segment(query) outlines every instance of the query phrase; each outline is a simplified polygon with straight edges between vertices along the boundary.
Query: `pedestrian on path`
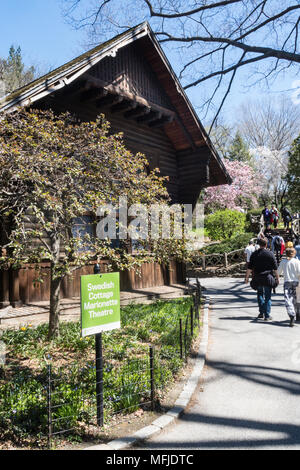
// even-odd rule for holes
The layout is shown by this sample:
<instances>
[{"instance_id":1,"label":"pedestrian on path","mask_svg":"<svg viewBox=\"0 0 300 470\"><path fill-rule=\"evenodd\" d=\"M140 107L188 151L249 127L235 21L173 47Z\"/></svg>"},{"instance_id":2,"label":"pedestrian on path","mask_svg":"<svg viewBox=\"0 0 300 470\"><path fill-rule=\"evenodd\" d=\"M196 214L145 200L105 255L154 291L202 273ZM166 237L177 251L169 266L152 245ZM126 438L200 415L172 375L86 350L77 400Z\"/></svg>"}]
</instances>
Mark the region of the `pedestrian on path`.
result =
<instances>
[{"instance_id":1,"label":"pedestrian on path","mask_svg":"<svg viewBox=\"0 0 300 470\"><path fill-rule=\"evenodd\" d=\"M271 217L272 217L270 209L266 206L265 207L262 211L262 213L264 221L265 226L267 230L271 228Z\"/></svg>"},{"instance_id":2,"label":"pedestrian on path","mask_svg":"<svg viewBox=\"0 0 300 470\"><path fill-rule=\"evenodd\" d=\"M300 276L300 262L296 257L295 259L296 251L294 248L286 248L286 258L282 260L279 266L278 271L278 275L284 274L284 294L285 306L290 319L290 327L293 327L296 315L297 307L297 294L296 290L299 284Z\"/></svg>"},{"instance_id":3,"label":"pedestrian on path","mask_svg":"<svg viewBox=\"0 0 300 470\"><path fill-rule=\"evenodd\" d=\"M279 218L279 212L275 205L272 205L271 210L271 219L274 226L274 229L276 229L278 224Z\"/></svg>"},{"instance_id":4,"label":"pedestrian on path","mask_svg":"<svg viewBox=\"0 0 300 470\"><path fill-rule=\"evenodd\" d=\"M292 219L292 217L290 211L285 207L283 207L281 211L282 216L284 224L284 228L287 229L289 229L289 225Z\"/></svg>"},{"instance_id":5,"label":"pedestrian on path","mask_svg":"<svg viewBox=\"0 0 300 470\"><path fill-rule=\"evenodd\" d=\"M277 232L273 238L272 240L272 244L271 248L275 255L277 263L278 264L280 263L281 257L282 244L284 244L284 239L281 237L279 232Z\"/></svg>"},{"instance_id":6,"label":"pedestrian on path","mask_svg":"<svg viewBox=\"0 0 300 470\"><path fill-rule=\"evenodd\" d=\"M244 253L246 258L246 270L248 267L248 263L249 265L250 258L253 252L260 247L256 244L255 244L253 240L250 240L246 248L245 249Z\"/></svg>"},{"instance_id":7,"label":"pedestrian on path","mask_svg":"<svg viewBox=\"0 0 300 470\"><path fill-rule=\"evenodd\" d=\"M251 287L255 290L257 290L257 299L259 310L259 314L257 318L263 318L267 321L272 319L271 314L271 304L272 289L279 284L279 278L277 270L278 269L275 257L273 253L267 249L267 241L263 239L259 239L258 242L260 248L251 255L245 279L246 285L249 281L249 278L252 272Z\"/></svg>"}]
</instances>

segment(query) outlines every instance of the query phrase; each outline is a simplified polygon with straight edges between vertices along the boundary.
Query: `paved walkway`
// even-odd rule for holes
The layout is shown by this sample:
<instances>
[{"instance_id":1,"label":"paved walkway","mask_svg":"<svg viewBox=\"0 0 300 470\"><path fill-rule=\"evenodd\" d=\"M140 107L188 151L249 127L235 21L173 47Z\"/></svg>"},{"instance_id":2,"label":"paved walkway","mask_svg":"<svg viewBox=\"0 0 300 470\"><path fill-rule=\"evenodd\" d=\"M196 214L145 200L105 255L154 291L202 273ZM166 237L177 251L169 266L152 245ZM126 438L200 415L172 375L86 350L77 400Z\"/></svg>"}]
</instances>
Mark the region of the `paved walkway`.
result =
<instances>
[{"instance_id":1,"label":"paved walkway","mask_svg":"<svg viewBox=\"0 0 300 470\"><path fill-rule=\"evenodd\" d=\"M208 279L200 281L213 301L210 317L209 345L206 365L202 380L187 411L176 423L148 441L141 448L149 449L300 449L300 408L299 404L300 386L300 324L296 324L294 328L289 328L289 322L283 303L282 286L277 289L277 294L273 296L272 322L254 321L257 315L256 294L239 279L224 278Z\"/></svg>"}]
</instances>

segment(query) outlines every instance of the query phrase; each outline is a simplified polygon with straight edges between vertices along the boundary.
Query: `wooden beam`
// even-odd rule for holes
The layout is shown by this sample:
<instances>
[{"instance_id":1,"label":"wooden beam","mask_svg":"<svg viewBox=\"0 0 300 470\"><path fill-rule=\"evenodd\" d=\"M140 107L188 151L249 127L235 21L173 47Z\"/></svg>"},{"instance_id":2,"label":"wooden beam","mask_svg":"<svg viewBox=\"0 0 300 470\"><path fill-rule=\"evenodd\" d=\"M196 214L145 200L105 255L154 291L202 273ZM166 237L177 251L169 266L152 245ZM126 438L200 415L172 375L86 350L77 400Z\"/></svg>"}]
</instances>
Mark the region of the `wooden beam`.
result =
<instances>
[{"instance_id":1,"label":"wooden beam","mask_svg":"<svg viewBox=\"0 0 300 470\"><path fill-rule=\"evenodd\" d=\"M138 117L143 116L151 112L151 108L149 107L143 106L139 106L134 109L128 111L124 113L124 117L130 119L135 119Z\"/></svg>"},{"instance_id":2,"label":"wooden beam","mask_svg":"<svg viewBox=\"0 0 300 470\"><path fill-rule=\"evenodd\" d=\"M138 103L125 99L122 102L114 105L110 108L110 111L113 113L124 111L131 109L135 109L138 105Z\"/></svg>"},{"instance_id":3,"label":"wooden beam","mask_svg":"<svg viewBox=\"0 0 300 470\"><path fill-rule=\"evenodd\" d=\"M159 119L149 122L149 127L151 127L155 128L160 127L164 125L173 121L174 119L174 117L172 116L164 116Z\"/></svg>"},{"instance_id":4,"label":"wooden beam","mask_svg":"<svg viewBox=\"0 0 300 470\"><path fill-rule=\"evenodd\" d=\"M162 118L162 113L160 112L151 110L151 112L147 114L137 118L137 122L151 122L155 120L158 120Z\"/></svg>"},{"instance_id":5,"label":"wooden beam","mask_svg":"<svg viewBox=\"0 0 300 470\"><path fill-rule=\"evenodd\" d=\"M190 145L193 150L196 150L196 146L190 134L186 128L183 122L179 116L178 114L176 117L176 120L180 127L182 131Z\"/></svg>"},{"instance_id":6,"label":"wooden beam","mask_svg":"<svg viewBox=\"0 0 300 470\"><path fill-rule=\"evenodd\" d=\"M90 89L85 91L81 93L80 98L80 102L86 102L91 101L96 99L100 99L108 95L108 91L106 89L102 88L90 88Z\"/></svg>"},{"instance_id":7,"label":"wooden beam","mask_svg":"<svg viewBox=\"0 0 300 470\"><path fill-rule=\"evenodd\" d=\"M99 107L110 105L116 103L121 103L124 99L124 97L119 95L116 95L108 93L107 95L100 99L96 100L96 106Z\"/></svg>"},{"instance_id":8,"label":"wooden beam","mask_svg":"<svg viewBox=\"0 0 300 470\"><path fill-rule=\"evenodd\" d=\"M110 93L123 96L127 100L131 102L137 102L138 106L143 106L151 108L154 111L162 112L163 115L169 115L175 117L176 113L172 110L158 105L149 101L142 97L126 91L119 87L105 82L99 79L88 74L86 74L87 82L87 86L93 88L104 88Z\"/></svg>"}]
</instances>

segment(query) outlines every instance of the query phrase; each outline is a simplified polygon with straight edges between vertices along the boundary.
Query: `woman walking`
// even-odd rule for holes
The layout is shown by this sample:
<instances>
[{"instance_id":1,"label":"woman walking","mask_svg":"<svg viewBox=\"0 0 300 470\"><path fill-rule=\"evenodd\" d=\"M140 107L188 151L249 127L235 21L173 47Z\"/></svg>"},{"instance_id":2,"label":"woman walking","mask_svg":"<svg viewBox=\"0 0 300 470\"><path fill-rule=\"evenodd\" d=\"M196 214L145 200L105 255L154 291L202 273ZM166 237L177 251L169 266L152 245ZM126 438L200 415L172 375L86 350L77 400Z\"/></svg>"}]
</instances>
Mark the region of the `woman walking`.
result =
<instances>
[{"instance_id":1,"label":"woman walking","mask_svg":"<svg viewBox=\"0 0 300 470\"><path fill-rule=\"evenodd\" d=\"M293 327L295 319L297 307L297 300L296 289L299 284L300 276L300 262L296 257L295 259L296 251L294 248L286 248L286 258L281 260L278 270L278 274L284 274L284 297L286 309L288 314L290 318L290 327Z\"/></svg>"}]
</instances>

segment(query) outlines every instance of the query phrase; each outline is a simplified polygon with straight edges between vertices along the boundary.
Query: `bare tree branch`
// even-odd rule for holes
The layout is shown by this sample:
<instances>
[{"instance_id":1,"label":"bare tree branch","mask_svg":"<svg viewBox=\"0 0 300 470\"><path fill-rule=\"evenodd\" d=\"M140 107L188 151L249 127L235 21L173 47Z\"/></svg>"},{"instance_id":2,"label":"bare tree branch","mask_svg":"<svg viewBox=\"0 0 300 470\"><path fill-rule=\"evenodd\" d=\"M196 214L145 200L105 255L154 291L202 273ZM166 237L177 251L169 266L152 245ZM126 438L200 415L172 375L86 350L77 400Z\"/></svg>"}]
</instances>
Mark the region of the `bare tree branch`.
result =
<instances>
[{"instance_id":1,"label":"bare tree branch","mask_svg":"<svg viewBox=\"0 0 300 470\"><path fill-rule=\"evenodd\" d=\"M149 0L144 0L144 1L147 5L149 7L150 15L153 17L158 17L167 19L171 19L189 16L207 10L215 9L220 7L242 2L242 0L226 0L218 2L214 2L191 10L179 13L170 14L155 12L151 3Z\"/></svg>"}]
</instances>

